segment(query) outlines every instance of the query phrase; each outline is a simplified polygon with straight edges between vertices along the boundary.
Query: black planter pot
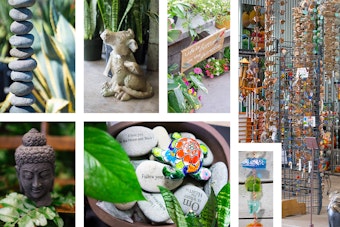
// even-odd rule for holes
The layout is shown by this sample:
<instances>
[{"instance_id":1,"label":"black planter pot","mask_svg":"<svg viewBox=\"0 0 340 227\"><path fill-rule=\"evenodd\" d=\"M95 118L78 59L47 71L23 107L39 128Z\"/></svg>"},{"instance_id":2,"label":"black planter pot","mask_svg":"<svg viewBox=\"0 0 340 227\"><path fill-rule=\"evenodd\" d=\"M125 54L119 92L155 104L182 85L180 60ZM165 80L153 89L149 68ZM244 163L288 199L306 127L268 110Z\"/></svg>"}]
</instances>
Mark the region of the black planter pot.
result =
<instances>
[{"instance_id":1,"label":"black planter pot","mask_svg":"<svg viewBox=\"0 0 340 227\"><path fill-rule=\"evenodd\" d=\"M84 40L84 60L89 61L93 61L100 60L101 58L103 41L102 40L100 37L97 37L91 40Z\"/></svg>"}]
</instances>

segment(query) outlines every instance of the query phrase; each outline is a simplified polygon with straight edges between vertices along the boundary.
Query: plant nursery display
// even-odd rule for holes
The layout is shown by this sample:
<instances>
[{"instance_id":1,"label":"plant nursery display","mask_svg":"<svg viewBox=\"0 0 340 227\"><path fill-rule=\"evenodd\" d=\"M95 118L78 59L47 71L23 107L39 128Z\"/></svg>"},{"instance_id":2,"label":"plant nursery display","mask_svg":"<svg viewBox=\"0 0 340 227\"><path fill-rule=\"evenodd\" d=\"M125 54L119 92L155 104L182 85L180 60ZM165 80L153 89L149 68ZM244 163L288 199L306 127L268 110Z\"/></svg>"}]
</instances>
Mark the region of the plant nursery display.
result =
<instances>
[{"instance_id":1,"label":"plant nursery display","mask_svg":"<svg viewBox=\"0 0 340 227\"><path fill-rule=\"evenodd\" d=\"M102 221L110 225L131 226L135 224L139 226L148 226L152 223L157 226L164 225L191 226L193 222L198 226L220 226L228 226L230 222L230 187L228 183L228 146L212 127L203 123L135 122L108 123L108 131L111 135L101 131L101 136L107 143L101 143L90 135L98 134L101 129L88 128L85 135L85 150L88 154L85 158L85 194L96 199L89 198L90 206ZM97 163L109 167L105 162L112 158L124 163L121 167L123 171L117 171L117 164L106 169L111 172L107 177L115 177L120 175L117 185L110 183L110 188L101 191L97 186L99 182L103 181L101 167L93 165ZM126 154L117 157L107 158L118 151ZM118 187L120 193L110 193L113 187ZM106 147L110 144L115 144L114 149ZM210 140L204 139L203 135L210 137ZM98 150L98 145L102 147L101 151ZM131 187L132 183L137 186Z\"/></svg>"},{"instance_id":2,"label":"plant nursery display","mask_svg":"<svg viewBox=\"0 0 340 227\"><path fill-rule=\"evenodd\" d=\"M296 198L299 202L305 203L307 207L307 212L320 214L322 206L322 193L326 193L327 179L328 174L337 174L339 162L339 136L340 104L339 95L340 47L339 43L340 33L340 20L339 16L340 2L336 0L323 1L313 0L289 1L242 1L241 22L243 29L240 35L240 56L244 59L240 61L239 87L240 115L240 131L245 129L245 133L240 140L246 142L281 142L283 151L282 199ZM310 137L316 138L318 147L315 151L308 148L306 139Z\"/></svg>"}]
</instances>

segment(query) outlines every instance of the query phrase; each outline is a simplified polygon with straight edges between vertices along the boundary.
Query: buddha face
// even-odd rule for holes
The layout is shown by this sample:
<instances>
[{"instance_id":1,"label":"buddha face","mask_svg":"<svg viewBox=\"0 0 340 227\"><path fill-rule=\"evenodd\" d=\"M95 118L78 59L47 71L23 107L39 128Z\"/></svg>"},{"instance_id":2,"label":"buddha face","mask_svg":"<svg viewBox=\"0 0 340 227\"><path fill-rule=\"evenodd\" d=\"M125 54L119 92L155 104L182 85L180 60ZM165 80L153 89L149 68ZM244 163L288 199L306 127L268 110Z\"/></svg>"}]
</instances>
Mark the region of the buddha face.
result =
<instances>
[{"instance_id":1,"label":"buddha face","mask_svg":"<svg viewBox=\"0 0 340 227\"><path fill-rule=\"evenodd\" d=\"M18 171L20 186L24 194L29 198L38 204L46 200L50 200L50 192L52 191L54 178L54 170L53 166L49 163L39 163L35 164L29 163L27 164L23 164Z\"/></svg>"}]
</instances>

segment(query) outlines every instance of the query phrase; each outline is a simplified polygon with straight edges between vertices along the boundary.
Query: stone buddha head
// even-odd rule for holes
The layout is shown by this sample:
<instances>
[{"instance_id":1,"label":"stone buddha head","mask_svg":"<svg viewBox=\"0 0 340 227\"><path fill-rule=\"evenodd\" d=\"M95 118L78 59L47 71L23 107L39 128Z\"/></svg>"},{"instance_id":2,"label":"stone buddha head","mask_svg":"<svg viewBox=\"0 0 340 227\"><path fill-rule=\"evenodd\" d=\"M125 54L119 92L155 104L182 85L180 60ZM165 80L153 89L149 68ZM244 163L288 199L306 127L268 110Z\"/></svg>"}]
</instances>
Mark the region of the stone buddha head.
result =
<instances>
[{"instance_id":1,"label":"stone buddha head","mask_svg":"<svg viewBox=\"0 0 340 227\"><path fill-rule=\"evenodd\" d=\"M21 145L16 149L15 156L17 176L19 181L20 189L25 195L35 203L37 207L45 206L49 206L52 201L50 193L53 189L55 164L55 153L52 147L46 144L46 137L35 129L33 128L23 136Z\"/></svg>"}]
</instances>

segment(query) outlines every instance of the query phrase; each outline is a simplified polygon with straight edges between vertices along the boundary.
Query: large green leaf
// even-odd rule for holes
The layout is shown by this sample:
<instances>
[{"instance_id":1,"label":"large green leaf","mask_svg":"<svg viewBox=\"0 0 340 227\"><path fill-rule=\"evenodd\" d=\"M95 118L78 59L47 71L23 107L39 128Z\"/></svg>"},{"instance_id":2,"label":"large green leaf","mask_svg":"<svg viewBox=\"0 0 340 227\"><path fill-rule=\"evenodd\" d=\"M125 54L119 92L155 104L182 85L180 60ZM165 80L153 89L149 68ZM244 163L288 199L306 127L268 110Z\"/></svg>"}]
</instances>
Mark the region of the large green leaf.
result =
<instances>
[{"instance_id":1,"label":"large green leaf","mask_svg":"<svg viewBox=\"0 0 340 227\"><path fill-rule=\"evenodd\" d=\"M190 75L190 77L193 83L201 90L206 93L208 93L208 90L207 89L202 82L197 79L194 75Z\"/></svg>"},{"instance_id":2,"label":"large green leaf","mask_svg":"<svg viewBox=\"0 0 340 227\"><path fill-rule=\"evenodd\" d=\"M99 129L90 127L85 127L84 134L84 187L86 195L93 198L114 203L122 203L140 200L144 199L141 188L138 181L133 167L126 153L118 142L109 134Z\"/></svg>"},{"instance_id":3,"label":"large green leaf","mask_svg":"<svg viewBox=\"0 0 340 227\"><path fill-rule=\"evenodd\" d=\"M215 226L216 220L216 210L217 202L215 194L214 195L213 190L210 194L209 198L205 206L200 214L200 221L203 227L208 227Z\"/></svg>"},{"instance_id":4,"label":"large green leaf","mask_svg":"<svg viewBox=\"0 0 340 227\"><path fill-rule=\"evenodd\" d=\"M230 183L228 182L221 190L218 195L217 198L217 212L218 218L217 216L218 222L218 227L223 226L228 226L230 223Z\"/></svg>"},{"instance_id":5,"label":"large green leaf","mask_svg":"<svg viewBox=\"0 0 340 227\"><path fill-rule=\"evenodd\" d=\"M164 187L160 186L159 187L160 191L165 202L166 207L169 215L172 220L176 225L177 226L183 227L187 227L188 226L186 221L185 216L179 203L177 199L173 194L171 191Z\"/></svg>"},{"instance_id":6,"label":"large green leaf","mask_svg":"<svg viewBox=\"0 0 340 227\"><path fill-rule=\"evenodd\" d=\"M200 218L196 216L194 212L189 211L189 213L187 214L185 218L186 220L187 225L191 227L200 227L202 226L200 222Z\"/></svg>"},{"instance_id":7,"label":"large green leaf","mask_svg":"<svg viewBox=\"0 0 340 227\"><path fill-rule=\"evenodd\" d=\"M4 222L12 222L16 220L19 216L19 214L16 210L15 208L11 207L4 207L0 209L0 220Z\"/></svg>"}]
</instances>

